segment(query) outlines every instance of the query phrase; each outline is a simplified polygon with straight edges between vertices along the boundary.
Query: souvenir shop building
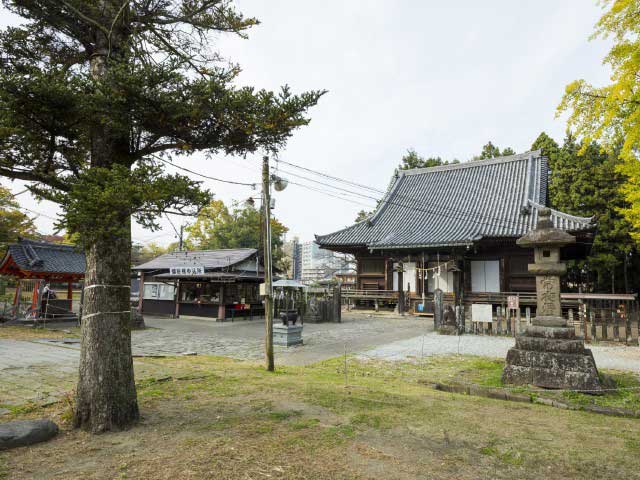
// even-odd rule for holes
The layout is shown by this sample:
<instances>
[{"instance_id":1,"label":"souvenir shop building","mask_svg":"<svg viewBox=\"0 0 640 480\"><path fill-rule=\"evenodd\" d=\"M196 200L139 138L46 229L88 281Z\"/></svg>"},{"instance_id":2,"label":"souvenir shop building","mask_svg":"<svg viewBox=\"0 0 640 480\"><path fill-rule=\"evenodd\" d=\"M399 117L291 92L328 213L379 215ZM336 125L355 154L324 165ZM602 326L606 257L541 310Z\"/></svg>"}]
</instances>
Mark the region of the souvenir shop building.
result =
<instances>
[{"instance_id":1,"label":"souvenir shop building","mask_svg":"<svg viewBox=\"0 0 640 480\"><path fill-rule=\"evenodd\" d=\"M257 250L250 248L175 252L162 255L146 263L133 267L139 278L139 310L144 314L173 316L177 318L184 316L192 316L210 318L221 321L264 315L264 310L259 293L259 284L264 281L264 270L258 258Z\"/></svg>"}]
</instances>

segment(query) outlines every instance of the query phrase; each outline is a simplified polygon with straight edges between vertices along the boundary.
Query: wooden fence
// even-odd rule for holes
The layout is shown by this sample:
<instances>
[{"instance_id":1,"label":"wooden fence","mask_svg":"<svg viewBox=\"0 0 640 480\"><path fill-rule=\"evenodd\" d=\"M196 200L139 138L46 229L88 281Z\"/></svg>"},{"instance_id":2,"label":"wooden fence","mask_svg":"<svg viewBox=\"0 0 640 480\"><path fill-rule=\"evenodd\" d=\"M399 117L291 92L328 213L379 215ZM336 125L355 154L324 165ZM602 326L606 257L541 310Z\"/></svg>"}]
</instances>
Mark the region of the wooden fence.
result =
<instances>
[{"instance_id":1,"label":"wooden fence","mask_svg":"<svg viewBox=\"0 0 640 480\"><path fill-rule=\"evenodd\" d=\"M586 342L609 341L638 345L640 325L639 305L635 294L576 294L566 293L561 295L563 317L575 328L577 335L584 337ZM514 335L522 332L535 316L535 305L534 298L525 297L520 299L520 305L518 309L509 309L506 296L502 301L494 294L494 298L485 302L492 305L493 317L491 322L480 322L474 320L466 302L466 320L467 331L477 334L494 335ZM478 302L480 298L472 298L473 302Z\"/></svg>"}]
</instances>

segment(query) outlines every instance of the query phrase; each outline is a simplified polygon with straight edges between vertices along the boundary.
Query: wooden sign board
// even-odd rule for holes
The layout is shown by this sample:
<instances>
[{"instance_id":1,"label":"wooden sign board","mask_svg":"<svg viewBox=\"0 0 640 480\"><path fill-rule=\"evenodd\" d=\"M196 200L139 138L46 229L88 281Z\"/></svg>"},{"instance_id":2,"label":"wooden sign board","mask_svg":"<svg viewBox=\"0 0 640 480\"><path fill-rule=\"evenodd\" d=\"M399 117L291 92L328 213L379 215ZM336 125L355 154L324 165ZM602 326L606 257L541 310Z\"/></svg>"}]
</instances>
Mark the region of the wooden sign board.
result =
<instances>
[{"instance_id":1,"label":"wooden sign board","mask_svg":"<svg viewBox=\"0 0 640 480\"><path fill-rule=\"evenodd\" d=\"M511 309L515 310L519 309L519 296L515 295L508 295L507 300L508 308Z\"/></svg>"},{"instance_id":2,"label":"wooden sign board","mask_svg":"<svg viewBox=\"0 0 640 480\"><path fill-rule=\"evenodd\" d=\"M490 304L472 304L472 322L493 322L492 305Z\"/></svg>"},{"instance_id":3,"label":"wooden sign board","mask_svg":"<svg viewBox=\"0 0 640 480\"><path fill-rule=\"evenodd\" d=\"M170 275L179 276L177 275L184 276L191 276L204 275L205 271L204 266L200 265L190 265L186 266L170 266L169 271Z\"/></svg>"}]
</instances>

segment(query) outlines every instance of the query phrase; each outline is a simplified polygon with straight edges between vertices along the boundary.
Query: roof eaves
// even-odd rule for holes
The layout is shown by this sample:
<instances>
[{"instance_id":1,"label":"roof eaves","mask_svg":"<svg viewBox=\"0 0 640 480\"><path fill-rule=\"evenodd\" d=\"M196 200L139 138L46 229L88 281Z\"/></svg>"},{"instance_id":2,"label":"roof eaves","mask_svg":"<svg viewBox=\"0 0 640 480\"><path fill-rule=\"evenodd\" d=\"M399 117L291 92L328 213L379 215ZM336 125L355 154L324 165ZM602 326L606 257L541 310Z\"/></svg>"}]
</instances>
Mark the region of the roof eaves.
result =
<instances>
[{"instance_id":1,"label":"roof eaves","mask_svg":"<svg viewBox=\"0 0 640 480\"><path fill-rule=\"evenodd\" d=\"M339 230L325 235L320 235L314 234L315 242L320 246L324 240L324 239L338 235L353 229L359 226L359 225L367 223L371 221L371 216L364 220L363 220ZM331 244L326 244L329 245Z\"/></svg>"},{"instance_id":2,"label":"roof eaves","mask_svg":"<svg viewBox=\"0 0 640 480\"><path fill-rule=\"evenodd\" d=\"M416 244L401 244L397 245L389 244L378 244L366 245L371 250L398 249L428 248L454 247L455 246L473 246L475 242L471 241L461 241L459 242L428 243Z\"/></svg>"}]
</instances>

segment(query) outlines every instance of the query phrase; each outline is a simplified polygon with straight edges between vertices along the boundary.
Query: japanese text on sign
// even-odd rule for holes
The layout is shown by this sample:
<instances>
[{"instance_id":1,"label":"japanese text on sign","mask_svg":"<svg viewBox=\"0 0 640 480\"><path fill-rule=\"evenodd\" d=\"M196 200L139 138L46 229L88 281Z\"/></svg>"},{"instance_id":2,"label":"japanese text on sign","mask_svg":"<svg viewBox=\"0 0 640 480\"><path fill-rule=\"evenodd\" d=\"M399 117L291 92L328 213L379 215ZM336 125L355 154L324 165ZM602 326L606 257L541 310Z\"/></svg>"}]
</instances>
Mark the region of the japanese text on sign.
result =
<instances>
[{"instance_id":1,"label":"japanese text on sign","mask_svg":"<svg viewBox=\"0 0 640 480\"><path fill-rule=\"evenodd\" d=\"M204 266L182 266L180 267L170 267L170 274L173 275L204 275Z\"/></svg>"}]
</instances>

